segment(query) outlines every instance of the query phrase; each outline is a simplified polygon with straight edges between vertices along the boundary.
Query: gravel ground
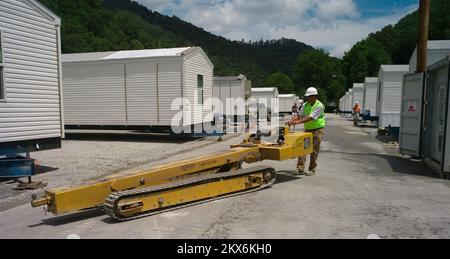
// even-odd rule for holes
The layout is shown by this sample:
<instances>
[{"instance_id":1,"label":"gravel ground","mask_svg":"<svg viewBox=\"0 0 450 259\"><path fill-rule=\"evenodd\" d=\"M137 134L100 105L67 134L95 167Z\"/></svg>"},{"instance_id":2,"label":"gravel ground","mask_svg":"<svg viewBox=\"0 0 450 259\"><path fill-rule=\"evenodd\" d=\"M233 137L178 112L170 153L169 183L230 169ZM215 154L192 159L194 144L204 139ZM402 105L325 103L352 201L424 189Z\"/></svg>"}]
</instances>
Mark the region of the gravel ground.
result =
<instances>
[{"instance_id":1,"label":"gravel ground","mask_svg":"<svg viewBox=\"0 0 450 259\"><path fill-rule=\"evenodd\" d=\"M38 160L43 167L45 173L33 177L33 181L41 181L48 184L49 188L78 185L88 181L97 179L151 162L167 158L175 154L181 153L218 142L216 138L207 138L195 140L185 140L175 139L167 135L153 135L141 133L121 132L113 132L107 131L99 133L88 132L82 133L76 132L67 135L67 139L63 141L61 149L33 153L32 157ZM0 185L0 212L29 202L32 194L42 194L44 190L28 191L16 191L12 189L18 185L10 181L2 181ZM236 135L227 135L225 139L236 137Z\"/></svg>"},{"instance_id":2,"label":"gravel ground","mask_svg":"<svg viewBox=\"0 0 450 259\"><path fill-rule=\"evenodd\" d=\"M374 128L353 128L352 122L334 115L327 115L327 127L319 159L318 175L311 177L293 176L297 160L281 161L265 161L261 163L275 168L278 174L278 181L272 188L249 194L208 203L133 221L122 223L114 222L100 210L87 211L60 216L45 215L41 209L34 209L28 204L0 212L0 238L66 238L71 235L77 235L84 239L91 238L182 238L189 239L204 238L271 239L300 238L355 238L362 239L376 235L382 238L450 238L450 182L436 177L432 172L421 163L402 156L385 147L384 143L373 137ZM229 150L229 145L235 143L240 139L232 139L220 143L216 143L146 164L148 166L169 163L196 156L210 154L214 152Z\"/></svg>"}]
</instances>

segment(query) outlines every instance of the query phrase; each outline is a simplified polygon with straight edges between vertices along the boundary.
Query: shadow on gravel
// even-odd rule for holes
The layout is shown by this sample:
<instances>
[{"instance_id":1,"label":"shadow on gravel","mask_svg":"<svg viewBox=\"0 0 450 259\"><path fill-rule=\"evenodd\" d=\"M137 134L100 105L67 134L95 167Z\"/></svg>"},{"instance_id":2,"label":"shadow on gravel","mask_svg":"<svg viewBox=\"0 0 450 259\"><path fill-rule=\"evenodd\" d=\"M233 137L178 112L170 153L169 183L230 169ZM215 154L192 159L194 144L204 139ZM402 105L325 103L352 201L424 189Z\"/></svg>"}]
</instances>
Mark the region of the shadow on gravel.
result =
<instances>
[{"instance_id":1,"label":"shadow on gravel","mask_svg":"<svg viewBox=\"0 0 450 259\"><path fill-rule=\"evenodd\" d=\"M371 161L378 164L376 157L387 161L391 168L393 173L408 175L428 177L431 178L442 179L437 175L430 169L420 160L403 157L392 155L388 155L372 153L345 152L331 151L327 151L325 150L321 153L332 153L344 155L344 159L347 159L354 162L356 160L351 158L351 156L362 156L373 157L372 161L366 158L366 161ZM385 172L380 172L380 176L384 175L389 176Z\"/></svg>"},{"instance_id":2,"label":"shadow on gravel","mask_svg":"<svg viewBox=\"0 0 450 259\"><path fill-rule=\"evenodd\" d=\"M105 213L104 213L102 208L94 208L96 209L92 209L74 213L66 215L60 216L55 216L55 217L42 220L40 223L34 225L30 225L27 227L31 228L38 227L44 225L55 226L53 227L64 225L81 221L97 217L104 216L105 216Z\"/></svg>"},{"instance_id":3,"label":"shadow on gravel","mask_svg":"<svg viewBox=\"0 0 450 259\"><path fill-rule=\"evenodd\" d=\"M303 179L302 178L302 176L295 175L296 173L296 171L292 170L294 171L277 171L277 180L275 183L275 185L283 184L284 183L294 181Z\"/></svg>"},{"instance_id":4,"label":"shadow on gravel","mask_svg":"<svg viewBox=\"0 0 450 259\"><path fill-rule=\"evenodd\" d=\"M376 139L384 143L398 142L400 140L397 138L392 136L382 135L378 135L377 134Z\"/></svg>"},{"instance_id":5,"label":"shadow on gravel","mask_svg":"<svg viewBox=\"0 0 450 259\"><path fill-rule=\"evenodd\" d=\"M113 142L117 141L120 142L124 142L163 143L177 143L181 144L200 139L190 138L184 138L180 137L172 136L168 134L161 134L139 133L96 133L88 132L86 133L66 133L66 140L87 141L104 141Z\"/></svg>"}]
</instances>

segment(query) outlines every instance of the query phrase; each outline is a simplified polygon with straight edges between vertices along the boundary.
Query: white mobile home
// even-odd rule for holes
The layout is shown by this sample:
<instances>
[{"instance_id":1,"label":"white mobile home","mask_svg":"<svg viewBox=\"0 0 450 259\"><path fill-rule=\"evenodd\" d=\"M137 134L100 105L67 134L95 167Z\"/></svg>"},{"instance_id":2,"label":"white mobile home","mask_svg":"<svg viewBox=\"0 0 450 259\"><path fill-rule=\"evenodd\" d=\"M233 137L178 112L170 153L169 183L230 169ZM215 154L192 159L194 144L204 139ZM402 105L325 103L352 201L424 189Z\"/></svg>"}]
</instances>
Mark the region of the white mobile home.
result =
<instances>
[{"instance_id":1,"label":"white mobile home","mask_svg":"<svg viewBox=\"0 0 450 259\"><path fill-rule=\"evenodd\" d=\"M296 94L281 94L283 95L279 95L279 110L280 114L291 114L292 112L292 107L297 103L297 99L295 95Z\"/></svg>"},{"instance_id":2,"label":"white mobile home","mask_svg":"<svg viewBox=\"0 0 450 259\"><path fill-rule=\"evenodd\" d=\"M354 105L353 98L353 89L349 89L348 93L347 102L347 112L352 112L353 110Z\"/></svg>"},{"instance_id":3,"label":"white mobile home","mask_svg":"<svg viewBox=\"0 0 450 259\"><path fill-rule=\"evenodd\" d=\"M343 96L342 101L342 112L347 113L348 111L348 98L349 94L347 91L346 94Z\"/></svg>"},{"instance_id":4,"label":"white mobile home","mask_svg":"<svg viewBox=\"0 0 450 259\"><path fill-rule=\"evenodd\" d=\"M214 77L213 97L218 99L222 101L223 107L223 115L229 116L234 115L246 115L246 110L236 112L231 110L233 107L226 107L231 105L229 101L232 100L235 104L239 99L245 103L247 99L251 97L251 81L247 79L243 74L238 76L226 77Z\"/></svg>"},{"instance_id":5,"label":"white mobile home","mask_svg":"<svg viewBox=\"0 0 450 259\"><path fill-rule=\"evenodd\" d=\"M0 0L0 150L20 147L29 151L33 151L60 147L64 131L62 124L62 93L60 56L61 50L60 27L61 23L60 18L35 0Z\"/></svg>"},{"instance_id":6,"label":"white mobile home","mask_svg":"<svg viewBox=\"0 0 450 259\"><path fill-rule=\"evenodd\" d=\"M279 92L277 88L264 87L262 88L252 88L251 96L251 100L253 100L258 105L258 109L260 114L260 118L266 118L264 117L270 118L272 114L272 112L276 112L279 108Z\"/></svg>"},{"instance_id":7,"label":"white mobile home","mask_svg":"<svg viewBox=\"0 0 450 259\"><path fill-rule=\"evenodd\" d=\"M382 65L379 72L378 80L379 86L378 85L377 113L379 117L378 128L385 128L389 127L396 128L400 127L400 119L402 87L403 81L403 76L408 73L409 69L409 65Z\"/></svg>"},{"instance_id":8,"label":"white mobile home","mask_svg":"<svg viewBox=\"0 0 450 259\"><path fill-rule=\"evenodd\" d=\"M364 114L369 113L371 117L375 117L378 116L377 113L377 108L378 86L378 78L370 77L366 78L365 79L364 87L364 91L363 112Z\"/></svg>"},{"instance_id":9,"label":"white mobile home","mask_svg":"<svg viewBox=\"0 0 450 259\"><path fill-rule=\"evenodd\" d=\"M405 76L405 82L403 87L402 112L402 126L400 134L400 153L423 158L428 165L437 172L449 178L450 176L450 109L448 104L450 99L450 56L428 67L428 76L425 80L423 74L409 74Z\"/></svg>"},{"instance_id":10,"label":"white mobile home","mask_svg":"<svg viewBox=\"0 0 450 259\"><path fill-rule=\"evenodd\" d=\"M439 41L428 41L427 58L427 64L430 65L434 64L449 55L450 55L450 40L441 40ZM416 48L413 53L410 59L410 67L409 72L412 73L416 71L417 67L417 48Z\"/></svg>"},{"instance_id":11,"label":"white mobile home","mask_svg":"<svg viewBox=\"0 0 450 259\"><path fill-rule=\"evenodd\" d=\"M125 128L168 129L172 126L191 126L211 122L213 118L206 118L211 112L211 106L207 105L207 100L212 99L213 91L213 64L202 49L197 47L128 51L74 54L63 55L63 79L65 85L64 98L65 120L66 128L109 128L116 129ZM187 105L173 102L181 98L186 99ZM178 120L173 121L176 115Z\"/></svg>"},{"instance_id":12,"label":"white mobile home","mask_svg":"<svg viewBox=\"0 0 450 259\"><path fill-rule=\"evenodd\" d=\"M354 85L353 83L353 106L357 103L355 102L359 102L361 108L364 107L364 84L359 83L355 83Z\"/></svg>"}]
</instances>

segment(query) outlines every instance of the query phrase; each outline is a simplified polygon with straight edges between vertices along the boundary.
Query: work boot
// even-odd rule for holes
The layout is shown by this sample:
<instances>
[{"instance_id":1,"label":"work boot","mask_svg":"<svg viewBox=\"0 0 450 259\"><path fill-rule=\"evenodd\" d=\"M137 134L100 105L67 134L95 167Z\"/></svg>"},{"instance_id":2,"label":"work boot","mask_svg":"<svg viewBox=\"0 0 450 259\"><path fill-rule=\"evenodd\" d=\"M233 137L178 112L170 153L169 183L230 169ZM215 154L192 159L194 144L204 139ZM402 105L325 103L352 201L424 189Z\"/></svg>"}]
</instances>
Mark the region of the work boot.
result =
<instances>
[{"instance_id":1,"label":"work boot","mask_svg":"<svg viewBox=\"0 0 450 259\"><path fill-rule=\"evenodd\" d=\"M304 174L306 176L310 177L315 175L316 173L316 171L314 170L310 170L309 172Z\"/></svg>"}]
</instances>

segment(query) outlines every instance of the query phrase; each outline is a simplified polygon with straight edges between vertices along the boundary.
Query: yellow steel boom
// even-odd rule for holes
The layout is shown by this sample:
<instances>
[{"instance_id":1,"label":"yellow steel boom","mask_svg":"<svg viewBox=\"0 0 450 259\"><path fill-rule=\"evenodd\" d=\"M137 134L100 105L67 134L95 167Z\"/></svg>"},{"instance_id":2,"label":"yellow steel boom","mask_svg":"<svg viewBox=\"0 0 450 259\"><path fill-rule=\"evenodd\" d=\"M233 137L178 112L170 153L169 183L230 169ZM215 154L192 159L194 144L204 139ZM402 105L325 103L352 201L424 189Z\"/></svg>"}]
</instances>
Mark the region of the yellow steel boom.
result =
<instances>
[{"instance_id":1,"label":"yellow steel boom","mask_svg":"<svg viewBox=\"0 0 450 259\"><path fill-rule=\"evenodd\" d=\"M74 187L67 187L47 190L43 197L33 199L32 207L48 206L47 210L57 215L79 211L104 205L105 212L118 220L127 220L161 211L190 203L262 188L273 182L275 177L274 170L266 167L258 167L242 170L242 162L253 163L264 160L274 160L279 161L291 159L312 153L312 133L291 133L285 128L281 143L271 144L263 143L258 140L251 141L247 140L238 145L233 145L229 151L217 153L166 165L160 166L144 171L131 171L124 174L118 174L107 177L101 180Z\"/></svg>"}]
</instances>

